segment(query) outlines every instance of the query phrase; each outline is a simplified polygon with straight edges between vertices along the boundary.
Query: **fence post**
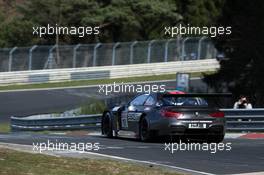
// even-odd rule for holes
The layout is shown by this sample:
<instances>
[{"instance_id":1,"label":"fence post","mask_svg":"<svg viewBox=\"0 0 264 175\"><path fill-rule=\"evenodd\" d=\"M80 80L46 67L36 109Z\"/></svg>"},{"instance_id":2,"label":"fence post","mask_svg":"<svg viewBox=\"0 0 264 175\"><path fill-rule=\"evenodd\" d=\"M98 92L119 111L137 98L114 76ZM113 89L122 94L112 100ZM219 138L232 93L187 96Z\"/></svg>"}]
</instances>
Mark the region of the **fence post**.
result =
<instances>
[{"instance_id":1,"label":"fence post","mask_svg":"<svg viewBox=\"0 0 264 175\"><path fill-rule=\"evenodd\" d=\"M150 63L151 51L151 47L153 43L154 41L155 43L155 40L151 40L148 45L148 52L147 59L147 63Z\"/></svg>"},{"instance_id":2,"label":"fence post","mask_svg":"<svg viewBox=\"0 0 264 175\"><path fill-rule=\"evenodd\" d=\"M133 64L134 51L134 47L137 43L137 41L134 41L130 46L130 64Z\"/></svg>"},{"instance_id":3,"label":"fence post","mask_svg":"<svg viewBox=\"0 0 264 175\"><path fill-rule=\"evenodd\" d=\"M77 49L82 45L80 44L78 44L74 47L73 52L73 68L77 67L76 66L76 53Z\"/></svg>"},{"instance_id":4,"label":"fence post","mask_svg":"<svg viewBox=\"0 0 264 175\"><path fill-rule=\"evenodd\" d=\"M56 45L52 46L49 50L49 54L48 59L46 64L48 64L44 67L48 66L49 69L52 69L53 53L52 55L53 50L58 46Z\"/></svg>"},{"instance_id":5,"label":"fence post","mask_svg":"<svg viewBox=\"0 0 264 175\"><path fill-rule=\"evenodd\" d=\"M31 47L29 51L29 57L28 70L32 70L32 53L35 48L37 48L37 45L35 45Z\"/></svg>"},{"instance_id":6,"label":"fence post","mask_svg":"<svg viewBox=\"0 0 264 175\"><path fill-rule=\"evenodd\" d=\"M116 48L121 44L118 42L114 44L112 54L112 65L115 65L115 61L116 53L115 55L116 51Z\"/></svg>"},{"instance_id":7,"label":"fence post","mask_svg":"<svg viewBox=\"0 0 264 175\"><path fill-rule=\"evenodd\" d=\"M217 57L218 51L215 47L215 44L214 46L211 42L211 44L213 48L213 55L212 53L213 56L211 57L216 58Z\"/></svg>"},{"instance_id":8,"label":"fence post","mask_svg":"<svg viewBox=\"0 0 264 175\"><path fill-rule=\"evenodd\" d=\"M184 60L185 52L185 42L190 38L188 37L187 37L183 40L182 45L181 58L182 62Z\"/></svg>"},{"instance_id":9,"label":"fence post","mask_svg":"<svg viewBox=\"0 0 264 175\"><path fill-rule=\"evenodd\" d=\"M94 48L93 53L93 66L96 66L96 62L97 52L97 48L101 46L101 43L97 43Z\"/></svg>"},{"instance_id":10,"label":"fence post","mask_svg":"<svg viewBox=\"0 0 264 175\"><path fill-rule=\"evenodd\" d=\"M12 71L12 65L13 57L13 53L17 48L18 47L14 47L10 50L9 55L9 64L8 71Z\"/></svg>"},{"instance_id":11,"label":"fence post","mask_svg":"<svg viewBox=\"0 0 264 175\"><path fill-rule=\"evenodd\" d=\"M201 56L201 47L202 41L207 37L203 36L203 38L202 36L198 43L198 48L197 55L197 59L202 59L200 58Z\"/></svg>"},{"instance_id":12,"label":"fence post","mask_svg":"<svg viewBox=\"0 0 264 175\"><path fill-rule=\"evenodd\" d=\"M181 59L181 43L180 45L182 38L181 40L181 36L177 35L176 42L176 48L175 46L176 54L174 55L175 59L174 57L173 60L177 60L177 61Z\"/></svg>"},{"instance_id":13,"label":"fence post","mask_svg":"<svg viewBox=\"0 0 264 175\"><path fill-rule=\"evenodd\" d=\"M167 62L168 60L168 47L169 43L173 40L171 39L170 39L165 43L165 47L164 58L164 62Z\"/></svg>"}]
</instances>

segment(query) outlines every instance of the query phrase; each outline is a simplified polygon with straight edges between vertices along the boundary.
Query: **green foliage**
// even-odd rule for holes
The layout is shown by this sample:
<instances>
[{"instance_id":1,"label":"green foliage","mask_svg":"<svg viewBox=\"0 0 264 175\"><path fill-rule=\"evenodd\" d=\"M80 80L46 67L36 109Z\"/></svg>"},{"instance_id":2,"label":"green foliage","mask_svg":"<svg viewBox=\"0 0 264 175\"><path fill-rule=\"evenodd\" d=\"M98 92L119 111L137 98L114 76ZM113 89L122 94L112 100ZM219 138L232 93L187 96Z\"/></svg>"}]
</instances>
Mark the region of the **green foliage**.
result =
<instances>
[{"instance_id":1,"label":"green foliage","mask_svg":"<svg viewBox=\"0 0 264 175\"><path fill-rule=\"evenodd\" d=\"M80 107L80 111L79 115L88 114L94 114L103 113L103 112L106 108L106 106L104 102L100 100L95 99L91 99L87 104L83 105Z\"/></svg>"},{"instance_id":2,"label":"green foliage","mask_svg":"<svg viewBox=\"0 0 264 175\"><path fill-rule=\"evenodd\" d=\"M27 45L31 45L37 41L39 40L35 38L32 38L32 31L27 29L31 29L32 27L32 23L29 21L22 21L19 19L15 18L10 21L10 22L2 24L0 27L1 32L0 35L0 46L3 47L23 46Z\"/></svg>"},{"instance_id":3,"label":"green foliage","mask_svg":"<svg viewBox=\"0 0 264 175\"><path fill-rule=\"evenodd\" d=\"M84 37L83 38L73 35L59 35L59 44L72 44L83 43L106 42L128 41L157 39L164 38L164 26L174 26L181 22L188 23L192 25L209 25L214 22L216 17L220 14L221 5L224 0L218 0L214 1L206 0L196 1L190 0L186 1L180 0L166 0L162 1L156 0L88 0L69 0L65 1L61 0L30 0L21 2L13 1L12 5L14 13L5 13L0 7L0 19L4 20L0 24L0 46L3 47L23 46L35 44L56 44L56 35L47 35L41 38L37 36L32 35L33 30L32 26L47 26L47 24L53 25L57 24L63 26L100 26L100 35Z\"/></svg>"},{"instance_id":4,"label":"green foliage","mask_svg":"<svg viewBox=\"0 0 264 175\"><path fill-rule=\"evenodd\" d=\"M177 11L176 5L168 3L169 1L149 0L137 1L139 0L130 0L126 1L118 0L114 0L102 9L104 16L104 21L107 25L106 28L111 34L113 41L117 41L124 40L122 41L133 40L145 40L162 37L163 28L167 25L172 25L178 22L181 18Z\"/></svg>"},{"instance_id":5,"label":"green foliage","mask_svg":"<svg viewBox=\"0 0 264 175\"><path fill-rule=\"evenodd\" d=\"M216 19L218 18L222 11L223 3L224 5L225 0L198 0L200 1L194 0L179 0L180 12L184 17L183 22L186 24L190 24L194 26L208 26L215 25L216 23Z\"/></svg>"},{"instance_id":6,"label":"green foliage","mask_svg":"<svg viewBox=\"0 0 264 175\"><path fill-rule=\"evenodd\" d=\"M8 123L0 123L0 133L9 133L10 131L10 124Z\"/></svg>"}]
</instances>

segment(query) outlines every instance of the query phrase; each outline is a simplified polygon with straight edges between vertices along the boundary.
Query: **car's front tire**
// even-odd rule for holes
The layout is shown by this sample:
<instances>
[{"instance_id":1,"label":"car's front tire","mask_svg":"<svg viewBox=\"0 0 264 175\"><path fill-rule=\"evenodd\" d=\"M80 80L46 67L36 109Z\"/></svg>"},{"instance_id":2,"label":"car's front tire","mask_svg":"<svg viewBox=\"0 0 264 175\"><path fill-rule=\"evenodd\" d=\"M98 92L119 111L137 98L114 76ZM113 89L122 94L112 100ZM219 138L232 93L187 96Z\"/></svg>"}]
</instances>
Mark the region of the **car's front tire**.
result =
<instances>
[{"instance_id":1,"label":"car's front tire","mask_svg":"<svg viewBox=\"0 0 264 175\"><path fill-rule=\"evenodd\" d=\"M112 138L113 136L112 128L113 128L112 124L112 120L110 112L106 112L102 117L102 125L101 123L102 127L102 134L108 136L106 137Z\"/></svg>"},{"instance_id":2,"label":"car's front tire","mask_svg":"<svg viewBox=\"0 0 264 175\"><path fill-rule=\"evenodd\" d=\"M149 124L145 117L142 117L141 121L140 119L139 128L139 139L142 141L147 142L145 141L150 141L151 137L149 129Z\"/></svg>"}]
</instances>

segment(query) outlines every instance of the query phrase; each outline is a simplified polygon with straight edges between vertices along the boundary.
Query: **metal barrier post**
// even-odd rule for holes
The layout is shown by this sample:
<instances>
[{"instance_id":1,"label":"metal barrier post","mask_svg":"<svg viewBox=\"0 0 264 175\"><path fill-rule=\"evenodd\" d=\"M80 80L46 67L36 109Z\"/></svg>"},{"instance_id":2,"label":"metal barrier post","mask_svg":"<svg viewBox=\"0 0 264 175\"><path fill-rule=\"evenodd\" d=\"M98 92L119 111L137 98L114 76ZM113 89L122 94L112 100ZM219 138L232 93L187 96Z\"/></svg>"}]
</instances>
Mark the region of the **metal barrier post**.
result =
<instances>
[{"instance_id":1,"label":"metal barrier post","mask_svg":"<svg viewBox=\"0 0 264 175\"><path fill-rule=\"evenodd\" d=\"M216 58L217 57L218 51L213 44L210 45L213 45L214 49L213 50L213 55L212 53L213 56L211 57Z\"/></svg>"},{"instance_id":2,"label":"metal barrier post","mask_svg":"<svg viewBox=\"0 0 264 175\"><path fill-rule=\"evenodd\" d=\"M176 51L176 55L174 56L176 56L176 60L180 60L181 54L181 47L180 43L182 39L181 40L181 36L177 35L176 44L176 49L175 47Z\"/></svg>"},{"instance_id":3,"label":"metal barrier post","mask_svg":"<svg viewBox=\"0 0 264 175\"><path fill-rule=\"evenodd\" d=\"M187 37L183 40L182 45L181 58L182 62L184 60L185 52L185 42L190 38L188 37Z\"/></svg>"},{"instance_id":4,"label":"metal barrier post","mask_svg":"<svg viewBox=\"0 0 264 175\"><path fill-rule=\"evenodd\" d=\"M165 47L164 58L164 62L167 62L168 60L168 47L169 43L173 40L171 39L170 39L166 42Z\"/></svg>"},{"instance_id":5,"label":"metal barrier post","mask_svg":"<svg viewBox=\"0 0 264 175\"><path fill-rule=\"evenodd\" d=\"M112 65L115 65L115 61L116 53L115 55L116 51L116 48L121 44L118 42L114 44L112 54Z\"/></svg>"},{"instance_id":6,"label":"metal barrier post","mask_svg":"<svg viewBox=\"0 0 264 175\"><path fill-rule=\"evenodd\" d=\"M137 43L137 41L134 41L130 46L130 64L133 64L134 51L134 47Z\"/></svg>"},{"instance_id":7,"label":"metal barrier post","mask_svg":"<svg viewBox=\"0 0 264 175\"><path fill-rule=\"evenodd\" d=\"M96 66L96 60L97 52L97 48L101 46L101 43L97 43L94 48L93 53L93 66Z\"/></svg>"},{"instance_id":8,"label":"metal barrier post","mask_svg":"<svg viewBox=\"0 0 264 175\"><path fill-rule=\"evenodd\" d=\"M155 43L155 40L151 40L148 45L148 52L147 59L147 63L150 63L151 51L151 47L153 43L154 41Z\"/></svg>"},{"instance_id":9,"label":"metal barrier post","mask_svg":"<svg viewBox=\"0 0 264 175\"><path fill-rule=\"evenodd\" d=\"M197 54L198 52L197 56L197 59L202 59L200 58L201 56L201 47L202 41L207 37L203 36L203 38L202 36L198 43L198 49Z\"/></svg>"},{"instance_id":10,"label":"metal barrier post","mask_svg":"<svg viewBox=\"0 0 264 175\"><path fill-rule=\"evenodd\" d=\"M53 47L49 49L49 54L47 62L45 66L46 68L48 66L49 69L52 69L53 53L52 55L53 50L58 46L56 45L53 46Z\"/></svg>"},{"instance_id":11,"label":"metal barrier post","mask_svg":"<svg viewBox=\"0 0 264 175\"><path fill-rule=\"evenodd\" d=\"M13 56L13 52L18 48L16 47L15 47L11 49L9 53L9 64L8 71L12 71L12 66Z\"/></svg>"},{"instance_id":12,"label":"metal barrier post","mask_svg":"<svg viewBox=\"0 0 264 175\"><path fill-rule=\"evenodd\" d=\"M73 52L73 68L77 67L76 66L76 53L77 49L82 45L80 44L78 44L74 47Z\"/></svg>"},{"instance_id":13,"label":"metal barrier post","mask_svg":"<svg viewBox=\"0 0 264 175\"><path fill-rule=\"evenodd\" d=\"M31 47L29 51L29 57L28 70L32 70L32 53L35 48L37 48L37 45L35 45Z\"/></svg>"}]
</instances>

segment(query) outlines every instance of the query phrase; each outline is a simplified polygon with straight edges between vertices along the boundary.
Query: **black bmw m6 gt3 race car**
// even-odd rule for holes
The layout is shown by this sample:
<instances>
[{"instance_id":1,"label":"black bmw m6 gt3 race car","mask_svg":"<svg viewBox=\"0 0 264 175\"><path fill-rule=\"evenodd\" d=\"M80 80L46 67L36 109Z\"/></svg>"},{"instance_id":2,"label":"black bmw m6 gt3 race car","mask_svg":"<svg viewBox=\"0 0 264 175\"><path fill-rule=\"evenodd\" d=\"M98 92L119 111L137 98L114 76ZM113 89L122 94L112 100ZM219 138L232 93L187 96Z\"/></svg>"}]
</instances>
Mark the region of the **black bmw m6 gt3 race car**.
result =
<instances>
[{"instance_id":1,"label":"black bmw m6 gt3 race car","mask_svg":"<svg viewBox=\"0 0 264 175\"><path fill-rule=\"evenodd\" d=\"M125 105L115 107L110 110L104 111L101 122L102 134L110 138L115 137L137 138L143 141L147 141L153 138L165 137L168 136L182 139L183 138L202 139L208 142L220 142L223 140L225 133L225 122L224 113L217 108L209 105L207 100L203 97L212 96L216 94L186 94L180 91L172 91L170 92L143 94L137 96Z\"/></svg>"}]
</instances>

